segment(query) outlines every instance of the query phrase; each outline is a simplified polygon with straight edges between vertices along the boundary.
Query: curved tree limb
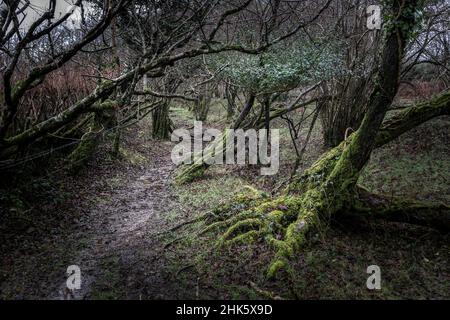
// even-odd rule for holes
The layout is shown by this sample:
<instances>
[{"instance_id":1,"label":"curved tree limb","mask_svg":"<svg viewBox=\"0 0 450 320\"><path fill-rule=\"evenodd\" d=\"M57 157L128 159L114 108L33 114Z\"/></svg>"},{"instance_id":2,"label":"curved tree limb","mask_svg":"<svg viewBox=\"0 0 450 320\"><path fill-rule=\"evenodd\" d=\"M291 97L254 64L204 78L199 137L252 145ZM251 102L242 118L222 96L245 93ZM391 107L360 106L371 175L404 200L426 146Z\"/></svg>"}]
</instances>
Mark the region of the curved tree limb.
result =
<instances>
[{"instance_id":1,"label":"curved tree limb","mask_svg":"<svg viewBox=\"0 0 450 320\"><path fill-rule=\"evenodd\" d=\"M446 91L434 97L430 100L408 107L407 107L400 112L389 119L385 120L377 135L375 143L375 147L379 147L393 140L407 131L435 117L445 115L450 115L450 90L446 90Z\"/></svg>"},{"instance_id":2,"label":"curved tree limb","mask_svg":"<svg viewBox=\"0 0 450 320\"><path fill-rule=\"evenodd\" d=\"M446 232L450 232L450 206L439 202L427 202L398 197L386 197L369 191L359 186L356 195L356 200L345 214L350 215L355 215L364 216L373 219L381 219L390 221L407 223L412 224L429 227Z\"/></svg>"}]
</instances>

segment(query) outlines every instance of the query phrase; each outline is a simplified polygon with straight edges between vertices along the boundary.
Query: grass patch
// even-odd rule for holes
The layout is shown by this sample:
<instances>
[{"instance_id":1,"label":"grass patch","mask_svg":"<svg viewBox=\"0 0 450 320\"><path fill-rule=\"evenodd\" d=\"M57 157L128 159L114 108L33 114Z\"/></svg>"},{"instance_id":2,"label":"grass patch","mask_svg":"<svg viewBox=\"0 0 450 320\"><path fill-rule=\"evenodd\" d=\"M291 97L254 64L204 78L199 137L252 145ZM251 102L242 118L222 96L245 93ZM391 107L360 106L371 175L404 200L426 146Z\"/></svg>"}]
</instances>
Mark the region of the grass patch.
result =
<instances>
[{"instance_id":1,"label":"grass patch","mask_svg":"<svg viewBox=\"0 0 450 320\"><path fill-rule=\"evenodd\" d=\"M123 287L122 283L124 279L124 275L120 271L120 259L117 257L113 257L106 259L101 263L103 272L100 276L95 279L95 283L93 284L91 293L90 294L90 298L96 300L116 300L124 297Z\"/></svg>"}]
</instances>

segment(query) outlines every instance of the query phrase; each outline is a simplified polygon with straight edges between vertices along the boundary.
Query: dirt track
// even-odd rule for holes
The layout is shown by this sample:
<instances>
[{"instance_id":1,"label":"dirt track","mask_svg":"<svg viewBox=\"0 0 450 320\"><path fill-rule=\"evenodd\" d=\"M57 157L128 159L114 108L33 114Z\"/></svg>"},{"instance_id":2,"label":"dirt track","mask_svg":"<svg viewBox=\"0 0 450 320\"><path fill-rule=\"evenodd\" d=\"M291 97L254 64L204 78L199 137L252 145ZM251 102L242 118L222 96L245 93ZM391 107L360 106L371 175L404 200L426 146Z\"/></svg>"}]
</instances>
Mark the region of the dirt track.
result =
<instances>
[{"instance_id":1,"label":"dirt track","mask_svg":"<svg viewBox=\"0 0 450 320\"><path fill-rule=\"evenodd\" d=\"M90 241L86 248L78 252L78 256L74 258L74 264L79 265L82 271L83 284L81 290L75 290L75 298L79 299L88 298L92 295L92 285L105 276L105 271L102 265L106 260L114 260L118 264L133 265L144 263L148 270L152 270L154 274L149 274L148 285L151 295L158 296L158 290L162 281L161 274L158 270L158 265L151 265L158 262L159 249L160 244L155 239L154 235L168 227L161 215L170 207L171 199L169 182L168 178L173 167L169 159L160 158L136 176L126 177L119 188L101 193L108 200L97 203L94 207L88 208L89 213L81 224L91 226L91 232L87 235ZM57 295L51 295L51 298L64 298L65 280ZM142 261L144 252L147 254L146 261ZM86 237L86 233L79 237Z\"/></svg>"},{"instance_id":2,"label":"dirt track","mask_svg":"<svg viewBox=\"0 0 450 320\"><path fill-rule=\"evenodd\" d=\"M77 215L74 226L60 233L43 235L41 242L48 244L37 249L27 247L28 242L24 241L16 250L5 257L6 279L0 283L0 297L19 299L23 298L54 299L130 298L135 299L169 298L171 282L164 270L164 261L162 253L164 242L157 235L171 227L163 215L176 205L176 199L173 195L170 184L170 175L174 168L170 158L169 144L157 145L144 156L150 159L140 166L120 166L114 173L106 170L90 174L91 168L84 173L85 177L81 178L76 185L69 187L70 196L65 205L69 212L65 212L64 206L56 208L58 216ZM69 294L66 288L66 270L69 265L78 265L81 270L82 280L81 289Z\"/></svg>"}]
</instances>

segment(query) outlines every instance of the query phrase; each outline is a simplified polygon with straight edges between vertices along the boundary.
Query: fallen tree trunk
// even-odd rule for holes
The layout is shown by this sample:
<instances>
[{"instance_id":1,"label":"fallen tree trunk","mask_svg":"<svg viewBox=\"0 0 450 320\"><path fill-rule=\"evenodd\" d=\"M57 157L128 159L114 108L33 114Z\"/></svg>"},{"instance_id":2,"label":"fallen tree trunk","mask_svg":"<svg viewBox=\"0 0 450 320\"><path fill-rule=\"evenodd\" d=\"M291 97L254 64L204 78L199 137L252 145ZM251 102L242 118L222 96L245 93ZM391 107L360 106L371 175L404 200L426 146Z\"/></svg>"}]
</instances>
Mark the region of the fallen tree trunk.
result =
<instances>
[{"instance_id":1,"label":"fallen tree trunk","mask_svg":"<svg viewBox=\"0 0 450 320\"><path fill-rule=\"evenodd\" d=\"M352 206L342 214L351 215L356 215L373 219L381 219L389 221L406 223L429 227L445 232L450 232L450 206L444 204L439 202L421 201L398 197L388 197L370 192L360 186L356 193L355 200Z\"/></svg>"},{"instance_id":2,"label":"fallen tree trunk","mask_svg":"<svg viewBox=\"0 0 450 320\"><path fill-rule=\"evenodd\" d=\"M229 131L228 130L217 138L211 143L198 155L194 155L194 163L182 165L175 178L175 183L182 184L191 182L197 178L201 177L204 173L214 161L213 160L216 155L220 155L225 156L228 146L227 140ZM255 102L255 95L251 93L243 109L235 121L231 128L238 129L243 124Z\"/></svg>"},{"instance_id":3,"label":"fallen tree trunk","mask_svg":"<svg viewBox=\"0 0 450 320\"><path fill-rule=\"evenodd\" d=\"M377 135L375 147L381 146L395 139L409 130L418 126L419 125L436 117L444 115L450 115L450 90L447 90L442 93L434 97L430 100L408 107L406 107L401 111L389 119L385 120Z\"/></svg>"}]
</instances>

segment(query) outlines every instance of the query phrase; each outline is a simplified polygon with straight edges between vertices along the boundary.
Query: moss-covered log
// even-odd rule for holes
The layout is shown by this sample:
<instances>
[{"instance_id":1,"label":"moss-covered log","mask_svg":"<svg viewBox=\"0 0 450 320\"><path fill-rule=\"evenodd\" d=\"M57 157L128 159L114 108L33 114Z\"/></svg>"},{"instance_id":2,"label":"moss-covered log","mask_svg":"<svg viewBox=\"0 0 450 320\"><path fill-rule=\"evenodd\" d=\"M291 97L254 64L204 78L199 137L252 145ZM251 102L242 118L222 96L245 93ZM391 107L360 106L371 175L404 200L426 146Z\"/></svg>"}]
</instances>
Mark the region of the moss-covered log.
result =
<instances>
[{"instance_id":1,"label":"moss-covered log","mask_svg":"<svg viewBox=\"0 0 450 320\"><path fill-rule=\"evenodd\" d=\"M405 132L429 120L442 115L450 115L450 90L446 90L446 91L438 95L427 101L405 108L401 111L389 119L385 120L377 135L375 147L379 147L395 139Z\"/></svg>"},{"instance_id":2,"label":"moss-covered log","mask_svg":"<svg viewBox=\"0 0 450 320\"><path fill-rule=\"evenodd\" d=\"M390 221L407 223L429 227L446 232L450 232L450 206L439 202L420 201L399 197L388 197L373 193L364 188L359 187L351 205L343 214L352 215L356 215L373 219L381 219Z\"/></svg>"},{"instance_id":3,"label":"moss-covered log","mask_svg":"<svg viewBox=\"0 0 450 320\"><path fill-rule=\"evenodd\" d=\"M218 155L225 155L227 145L228 129L223 134L218 137L203 150L201 154L197 155L194 155L193 160L191 164L183 165L178 172L175 178L175 182L178 184L182 184L191 182L197 178L201 177L210 165L214 162L214 158Z\"/></svg>"},{"instance_id":4,"label":"moss-covered log","mask_svg":"<svg viewBox=\"0 0 450 320\"><path fill-rule=\"evenodd\" d=\"M103 102L95 102L101 98L101 95L95 93L83 99L71 107L62 112L56 116L50 118L34 126L15 136L5 140L0 143L0 158L6 157L11 154L10 150L14 150L18 145L22 146L60 128L68 124L72 121L76 119L81 115L90 112L98 112L101 110L116 108L117 101L107 100ZM104 85L109 88L108 82ZM102 91L104 94L109 91ZM112 90L115 87L111 87Z\"/></svg>"},{"instance_id":5,"label":"moss-covered log","mask_svg":"<svg viewBox=\"0 0 450 320\"><path fill-rule=\"evenodd\" d=\"M201 155L195 155L194 161L190 164L182 165L177 174L175 180L176 183L181 184L191 182L197 178L201 177L208 168L213 162L210 160L217 154L225 155L227 148L227 137L230 131L225 131L225 133L219 137L218 137L202 151ZM236 129L241 128L251 109L252 109L255 102L255 95L251 93L243 109L235 121L231 128Z\"/></svg>"}]
</instances>

